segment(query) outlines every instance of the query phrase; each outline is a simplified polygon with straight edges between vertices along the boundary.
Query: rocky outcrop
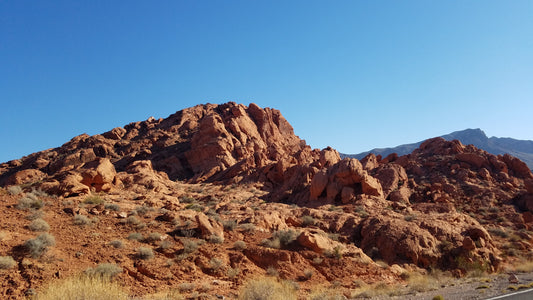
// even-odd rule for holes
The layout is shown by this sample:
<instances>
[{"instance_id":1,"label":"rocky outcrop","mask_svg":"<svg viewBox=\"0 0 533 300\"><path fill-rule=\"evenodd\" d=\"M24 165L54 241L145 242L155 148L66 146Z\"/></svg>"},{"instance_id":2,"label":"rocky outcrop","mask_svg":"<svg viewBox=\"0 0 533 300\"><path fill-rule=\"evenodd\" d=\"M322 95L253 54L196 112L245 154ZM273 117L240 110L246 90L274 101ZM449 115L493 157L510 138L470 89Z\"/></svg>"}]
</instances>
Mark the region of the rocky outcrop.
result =
<instances>
[{"instance_id":1,"label":"rocky outcrop","mask_svg":"<svg viewBox=\"0 0 533 300\"><path fill-rule=\"evenodd\" d=\"M383 197L383 191L381 185L377 179L368 174L359 161L355 159L343 159L326 170L322 170L315 175L311 181L310 186L310 196L311 200L316 200L320 197L324 197L329 201L339 200L343 203L347 203L354 199L357 194L363 194L371 196Z\"/></svg>"}]
</instances>

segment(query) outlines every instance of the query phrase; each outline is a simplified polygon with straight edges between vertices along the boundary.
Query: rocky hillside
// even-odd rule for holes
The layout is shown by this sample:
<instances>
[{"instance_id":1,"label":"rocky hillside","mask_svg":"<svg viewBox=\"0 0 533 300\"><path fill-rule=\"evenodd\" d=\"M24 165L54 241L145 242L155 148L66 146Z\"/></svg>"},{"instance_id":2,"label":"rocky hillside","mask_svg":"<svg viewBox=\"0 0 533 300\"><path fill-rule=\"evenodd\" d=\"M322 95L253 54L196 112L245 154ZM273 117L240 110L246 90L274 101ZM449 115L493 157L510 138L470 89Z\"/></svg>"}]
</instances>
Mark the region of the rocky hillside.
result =
<instances>
[{"instance_id":1,"label":"rocky hillside","mask_svg":"<svg viewBox=\"0 0 533 300\"><path fill-rule=\"evenodd\" d=\"M80 135L60 147L43 151L0 165L0 204L2 208L0 231L0 295L7 299L40 292L46 285L84 271L89 273L114 268L115 279L137 296L173 289L189 296L234 297L249 278L271 275L296 283L302 296L314 294L317 287L352 298L362 286L377 283L408 283L409 274L439 269L459 277L473 271L494 272L531 258L530 248L533 237L533 175L525 163L511 155L494 155L473 146L437 138L426 141L410 154L382 157L371 154L360 160L341 157L335 149L313 150L294 134L291 127L278 110L229 103L221 105L201 105L180 111L164 119L135 122L96 136Z\"/></svg>"},{"instance_id":2,"label":"rocky hillside","mask_svg":"<svg viewBox=\"0 0 533 300\"><path fill-rule=\"evenodd\" d=\"M492 154L509 154L519 158L523 161L533 170L533 141L525 140L520 140L509 138L487 137L485 133L480 129L467 129L462 131L458 131L442 136L441 137L449 141L455 140L459 140L462 144L467 145L471 144ZM345 154L340 156L361 159L371 153L377 155L386 156L392 153L396 153L399 155L404 155L410 153L420 146L423 141L415 143L402 145L391 148L379 148L357 154Z\"/></svg>"}]
</instances>

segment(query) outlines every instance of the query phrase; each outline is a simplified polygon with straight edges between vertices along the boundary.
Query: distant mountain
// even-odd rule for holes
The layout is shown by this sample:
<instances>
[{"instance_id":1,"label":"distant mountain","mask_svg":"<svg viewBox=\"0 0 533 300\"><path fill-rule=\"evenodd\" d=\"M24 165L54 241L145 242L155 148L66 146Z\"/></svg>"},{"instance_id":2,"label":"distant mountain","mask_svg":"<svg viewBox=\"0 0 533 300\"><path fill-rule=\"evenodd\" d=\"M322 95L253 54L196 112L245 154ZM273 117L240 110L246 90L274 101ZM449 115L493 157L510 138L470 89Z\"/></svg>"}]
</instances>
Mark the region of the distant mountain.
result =
<instances>
[{"instance_id":1,"label":"distant mountain","mask_svg":"<svg viewBox=\"0 0 533 300\"><path fill-rule=\"evenodd\" d=\"M462 131L458 131L442 136L445 140L452 140L456 139L465 145L471 144L492 154L503 154L508 153L522 160L533 170L533 141L527 140L520 140L509 138L488 137L481 129L467 129ZM391 148L378 148L365 152L357 154L342 154L342 156L361 159L370 153L383 156L384 157L392 153L396 153L401 156L410 153L417 148L418 148L422 141L410 144L406 144Z\"/></svg>"}]
</instances>

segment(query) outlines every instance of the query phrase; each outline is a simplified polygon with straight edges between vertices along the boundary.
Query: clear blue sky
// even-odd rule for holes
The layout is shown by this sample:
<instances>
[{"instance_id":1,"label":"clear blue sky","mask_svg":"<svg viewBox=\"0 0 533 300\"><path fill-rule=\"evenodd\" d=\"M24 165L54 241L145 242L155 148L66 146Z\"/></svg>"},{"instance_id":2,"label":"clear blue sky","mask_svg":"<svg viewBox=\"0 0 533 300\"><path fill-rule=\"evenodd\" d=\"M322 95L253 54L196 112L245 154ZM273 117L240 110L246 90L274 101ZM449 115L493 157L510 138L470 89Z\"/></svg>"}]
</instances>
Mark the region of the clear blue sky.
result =
<instances>
[{"instance_id":1,"label":"clear blue sky","mask_svg":"<svg viewBox=\"0 0 533 300\"><path fill-rule=\"evenodd\" d=\"M202 103L221 103L229 101L279 109L293 126L297 134L315 148L331 146L345 153L357 153L377 147L394 146L468 128L481 128L490 136L533 139L533 1L460 0L456 1L310 1L195 0L185 1L50 1L0 0L0 161L6 161L41 150L59 146L80 133L97 134L118 126L150 117L165 117L181 109Z\"/></svg>"}]
</instances>

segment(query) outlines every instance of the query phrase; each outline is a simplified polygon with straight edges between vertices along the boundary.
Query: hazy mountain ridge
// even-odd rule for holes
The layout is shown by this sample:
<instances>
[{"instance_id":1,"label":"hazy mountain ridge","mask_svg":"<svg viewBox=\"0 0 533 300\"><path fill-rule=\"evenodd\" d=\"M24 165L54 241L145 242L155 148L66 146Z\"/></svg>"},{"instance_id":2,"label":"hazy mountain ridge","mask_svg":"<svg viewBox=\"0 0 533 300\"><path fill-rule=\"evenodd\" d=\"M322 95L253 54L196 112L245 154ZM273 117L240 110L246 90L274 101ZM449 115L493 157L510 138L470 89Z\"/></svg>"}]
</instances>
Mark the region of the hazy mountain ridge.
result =
<instances>
[{"instance_id":1,"label":"hazy mountain ridge","mask_svg":"<svg viewBox=\"0 0 533 300\"><path fill-rule=\"evenodd\" d=\"M479 129L468 129L460 131L456 131L440 137L450 141L455 139L459 140L462 144L467 145L471 144L492 154L498 155L507 153L519 158L527 164L530 169L533 169L533 141L529 140L521 140L510 138L488 137L483 130ZM400 145L395 147L385 148L377 148L364 152L356 154L341 154L341 157L349 157L359 159L363 158L370 153L374 153L376 155L381 155L384 157L392 153L396 153L399 155L404 155L410 153L420 146L423 141L420 142Z\"/></svg>"}]
</instances>

